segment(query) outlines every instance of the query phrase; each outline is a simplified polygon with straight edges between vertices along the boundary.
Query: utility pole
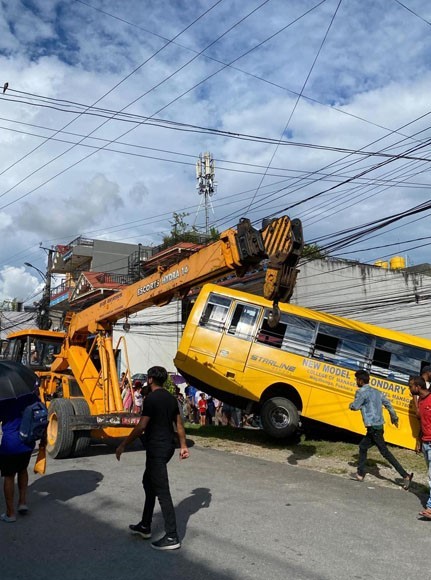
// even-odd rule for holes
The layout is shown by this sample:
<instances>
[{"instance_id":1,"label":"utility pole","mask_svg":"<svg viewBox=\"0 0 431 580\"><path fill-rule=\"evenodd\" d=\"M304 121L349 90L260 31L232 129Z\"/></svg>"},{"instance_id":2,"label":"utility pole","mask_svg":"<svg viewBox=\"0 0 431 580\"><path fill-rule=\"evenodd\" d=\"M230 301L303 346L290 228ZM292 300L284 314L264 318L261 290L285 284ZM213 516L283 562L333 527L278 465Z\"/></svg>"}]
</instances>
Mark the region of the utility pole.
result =
<instances>
[{"instance_id":1,"label":"utility pole","mask_svg":"<svg viewBox=\"0 0 431 580\"><path fill-rule=\"evenodd\" d=\"M51 282L53 262L53 255L55 250L51 248L46 248L41 245L40 246L47 254L47 268L45 273L37 267L28 262L24 262L24 265L37 271L44 283L44 287L41 300L35 303L36 309L36 323L39 329L44 330L50 330L52 323L50 316L51 288Z\"/></svg>"},{"instance_id":2,"label":"utility pole","mask_svg":"<svg viewBox=\"0 0 431 580\"><path fill-rule=\"evenodd\" d=\"M210 234L209 221L209 209L212 208L210 198L215 192L217 183L215 181L215 166L213 156L208 152L205 153L200 155L198 160L196 163L196 175L197 183L196 188L198 189L199 195L202 195L204 200L205 216L205 233Z\"/></svg>"},{"instance_id":3,"label":"utility pole","mask_svg":"<svg viewBox=\"0 0 431 580\"><path fill-rule=\"evenodd\" d=\"M48 258L47 263L47 268L45 278L45 284L42 297L40 301L38 306L38 310L36 320L38 327L43 330L49 330L51 326L52 322L50 318L50 306L51 284L52 258L54 250L52 249L47 249Z\"/></svg>"}]
</instances>

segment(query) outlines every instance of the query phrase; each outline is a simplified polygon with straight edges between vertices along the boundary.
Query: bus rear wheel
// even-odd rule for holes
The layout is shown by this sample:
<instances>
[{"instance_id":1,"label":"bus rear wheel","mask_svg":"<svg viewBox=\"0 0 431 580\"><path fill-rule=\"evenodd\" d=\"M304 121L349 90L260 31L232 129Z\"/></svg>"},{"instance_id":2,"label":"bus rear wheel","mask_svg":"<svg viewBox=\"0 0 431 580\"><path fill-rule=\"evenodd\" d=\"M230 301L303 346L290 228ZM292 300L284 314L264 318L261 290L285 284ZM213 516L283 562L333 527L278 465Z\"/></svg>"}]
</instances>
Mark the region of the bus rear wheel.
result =
<instances>
[{"instance_id":1,"label":"bus rear wheel","mask_svg":"<svg viewBox=\"0 0 431 580\"><path fill-rule=\"evenodd\" d=\"M293 434L298 430L300 422L300 418L298 410L294 404L289 399L282 397L275 397L268 399L263 405L260 413L263 430L271 436L277 438L284 438Z\"/></svg>"}]
</instances>

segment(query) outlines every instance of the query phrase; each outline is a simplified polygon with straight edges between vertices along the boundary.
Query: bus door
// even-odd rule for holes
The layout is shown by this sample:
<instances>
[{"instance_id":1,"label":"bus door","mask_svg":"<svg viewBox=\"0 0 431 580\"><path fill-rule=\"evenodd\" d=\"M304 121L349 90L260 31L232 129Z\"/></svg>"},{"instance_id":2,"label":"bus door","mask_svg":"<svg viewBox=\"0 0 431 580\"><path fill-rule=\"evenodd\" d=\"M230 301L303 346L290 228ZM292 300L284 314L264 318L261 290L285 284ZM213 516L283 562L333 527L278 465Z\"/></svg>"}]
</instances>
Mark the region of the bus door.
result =
<instances>
[{"instance_id":1,"label":"bus door","mask_svg":"<svg viewBox=\"0 0 431 580\"><path fill-rule=\"evenodd\" d=\"M245 303L236 303L231 317L221 338L215 360L216 364L228 368L231 378L235 378L236 371L243 372L246 364L256 330L256 325L260 314L261 308Z\"/></svg>"}]
</instances>

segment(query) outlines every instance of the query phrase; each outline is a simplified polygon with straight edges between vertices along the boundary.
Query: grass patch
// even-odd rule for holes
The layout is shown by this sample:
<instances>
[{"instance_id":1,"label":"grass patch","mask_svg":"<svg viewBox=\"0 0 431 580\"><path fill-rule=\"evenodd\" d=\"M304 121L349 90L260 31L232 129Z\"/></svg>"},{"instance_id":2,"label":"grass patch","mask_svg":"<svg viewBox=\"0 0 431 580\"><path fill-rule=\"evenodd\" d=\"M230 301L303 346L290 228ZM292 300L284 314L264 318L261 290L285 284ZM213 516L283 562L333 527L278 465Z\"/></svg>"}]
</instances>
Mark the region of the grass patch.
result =
<instances>
[{"instance_id":1,"label":"grass patch","mask_svg":"<svg viewBox=\"0 0 431 580\"><path fill-rule=\"evenodd\" d=\"M236 444L253 448L261 448L269 450L289 450L291 458L302 460L312 457L343 461L348 467L337 473L343 473L356 468L358 457L358 446L361 436L347 431L308 421L303 424L302 432L290 439L274 439L267 435L264 431L256 429L237 428L218 426L203 426L186 423L186 435L202 439L200 444L206 447L211 447L211 442L221 441L227 444L227 450L230 442L233 449ZM408 472L421 473L426 469L424 460L421 455L417 455L411 450L390 446L395 456ZM375 447L368 452L367 464L371 468L377 468L381 466L390 467Z\"/></svg>"},{"instance_id":2,"label":"grass patch","mask_svg":"<svg viewBox=\"0 0 431 580\"><path fill-rule=\"evenodd\" d=\"M236 428L225 426L202 426L195 424L186 423L185 428L186 434L201 437L240 442L251 444L268 445L275 448L280 447L286 447L285 442L282 443L278 440L269 437L264 431L256 429Z\"/></svg>"}]
</instances>

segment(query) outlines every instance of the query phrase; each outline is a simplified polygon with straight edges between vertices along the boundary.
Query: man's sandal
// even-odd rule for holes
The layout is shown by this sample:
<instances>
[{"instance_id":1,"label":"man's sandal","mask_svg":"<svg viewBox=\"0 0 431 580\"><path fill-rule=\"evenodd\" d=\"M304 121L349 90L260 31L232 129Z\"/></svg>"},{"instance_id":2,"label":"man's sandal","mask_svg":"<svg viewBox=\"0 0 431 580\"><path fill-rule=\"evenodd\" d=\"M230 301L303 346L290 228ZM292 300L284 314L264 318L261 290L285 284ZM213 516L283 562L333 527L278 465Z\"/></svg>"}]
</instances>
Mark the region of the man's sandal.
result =
<instances>
[{"instance_id":1,"label":"man's sandal","mask_svg":"<svg viewBox=\"0 0 431 580\"><path fill-rule=\"evenodd\" d=\"M404 479L404 483L402 487L405 491L408 491L410 487L412 479L414 474L412 473L411 473L405 478Z\"/></svg>"}]
</instances>

